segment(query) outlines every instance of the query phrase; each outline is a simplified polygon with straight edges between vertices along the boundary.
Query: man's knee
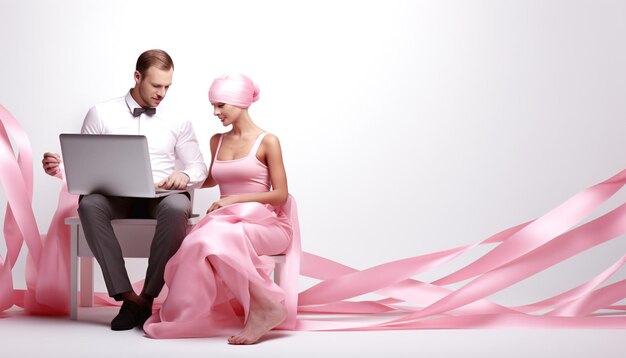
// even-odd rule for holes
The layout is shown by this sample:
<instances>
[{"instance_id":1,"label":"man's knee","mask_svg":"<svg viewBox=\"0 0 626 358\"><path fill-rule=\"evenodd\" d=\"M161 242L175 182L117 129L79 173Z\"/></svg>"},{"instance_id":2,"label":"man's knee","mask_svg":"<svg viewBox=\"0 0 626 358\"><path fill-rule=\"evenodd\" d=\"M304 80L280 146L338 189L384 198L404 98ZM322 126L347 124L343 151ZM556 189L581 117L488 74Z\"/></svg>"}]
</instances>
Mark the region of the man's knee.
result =
<instances>
[{"instance_id":1,"label":"man's knee","mask_svg":"<svg viewBox=\"0 0 626 358\"><path fill-rule=\"evenodd\" d=\"M165 215L170 216L174 216L183 218L187 218L191 215L192 207L190 199L186 195L182 194L173 194L164 198L159 204L157 210L157 216Z\"/></svg>"},{"instance_id":2,"label":"man's knee","mask_svg":"<svg viewBox=\"0 0 626 358\"><path fill-rule=\"evenodd\" d=\"M107 207L108 203L106 197L100 194L92 194L81 197L78 207L78 212L80 216L88 214L93 213L97 210L103 210Z\"/></svg>"}]
</instances>

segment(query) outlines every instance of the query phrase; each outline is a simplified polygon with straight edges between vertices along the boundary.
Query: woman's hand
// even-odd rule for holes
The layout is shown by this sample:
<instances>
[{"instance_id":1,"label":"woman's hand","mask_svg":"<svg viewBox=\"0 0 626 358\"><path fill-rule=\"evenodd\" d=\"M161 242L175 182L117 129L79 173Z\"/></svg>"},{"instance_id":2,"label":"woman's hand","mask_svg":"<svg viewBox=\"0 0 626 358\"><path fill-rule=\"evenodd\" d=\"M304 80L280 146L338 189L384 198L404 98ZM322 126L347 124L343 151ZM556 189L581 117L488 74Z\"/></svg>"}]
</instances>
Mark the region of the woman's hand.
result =
<instances>
[{"instance_id":1,"label":"woman's hand","mask_svg":"<svg viewBox=\"0 0 626 358\"><path fill-rule=\"evenodd\" d=\"M219 200L215 202L208 208L207 213L207 214L222 207L237 203L237 201L236 197L231 196L231 197L224 198Z\"/></svg>"}]
</instances>

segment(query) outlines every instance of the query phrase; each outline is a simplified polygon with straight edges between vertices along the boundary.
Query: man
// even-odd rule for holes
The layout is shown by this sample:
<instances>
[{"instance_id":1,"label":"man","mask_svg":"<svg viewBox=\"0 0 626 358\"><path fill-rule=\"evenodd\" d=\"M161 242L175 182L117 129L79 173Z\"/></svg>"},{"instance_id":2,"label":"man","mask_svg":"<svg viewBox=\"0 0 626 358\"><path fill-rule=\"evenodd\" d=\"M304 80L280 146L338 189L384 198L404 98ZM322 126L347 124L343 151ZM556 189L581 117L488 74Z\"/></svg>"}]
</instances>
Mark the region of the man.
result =
<instances>
[{"instance_id":1,"label":"man","mask_svg":"<svg viewBox=\"0 0 626 358\"><path fill-rule=\"evenodd\" d=\"M178 249L186 233L187 222L192 210L189 195L178 193L159 198L140 198L114 197L97 194L80 196L78 212L87 241L102 270L109 295L123 303L117 316L111 321L111 330L127 330L142 325L151 314L153 300L160 292L164 284L163 273L166 262ZM157 108L165 96L172 82L174 66L171 57L163 50L148 50L139 56L134 74L135 86L124 96L95 105L88 111L80 132L88 134L138 134L147 136L149 147L154 181L158 189L185 189L200 186L207 176L207 169L190 122L183 119L169 118ZM143 289L140 294L134 292L126 270L119 243L113 231L111 219L130 218L157 218L157 223L153 240ZM45 153L42 161L45 172L51 175L59 174L61 159L57 153ZM176 160L181 162L183 170L175 171Z\"/></svg>"}]
</instances>

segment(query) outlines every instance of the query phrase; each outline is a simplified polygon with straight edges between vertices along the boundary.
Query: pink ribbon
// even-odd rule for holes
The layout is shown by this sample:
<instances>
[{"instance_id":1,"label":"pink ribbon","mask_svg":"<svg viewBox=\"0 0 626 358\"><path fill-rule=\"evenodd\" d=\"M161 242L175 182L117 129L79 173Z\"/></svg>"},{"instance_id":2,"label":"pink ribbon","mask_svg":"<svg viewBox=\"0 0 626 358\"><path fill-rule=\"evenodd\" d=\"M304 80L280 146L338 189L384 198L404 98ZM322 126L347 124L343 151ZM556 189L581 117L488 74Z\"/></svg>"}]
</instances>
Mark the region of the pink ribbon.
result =
<instances>
[{"instance_id":1,"label":"pink ribbon","mask_svg":"<svg viewBox=\"0 0 626 358\"><path fill-rule=\"evenodd\" d=\"M76 198L68 194L65 188L60 192L58 207L47 235L40 235L32 207L33 179L33 165L30 144L26 134L12 115L0 104L0 163L1 169L0 176L7 198L7 206L4 224L4 236L7 248L6 260L0 259L0 312L16 305L24 307L28 312L38 314L66 314L69 310L68 302L69 294L69 230L63 223L63 217L76 215ZM20 291L13 288L11 273L24 241L28 249L26 268L26 291ZM17 158L7 133L10 133L17 149Z\"/></svg>"},{"instance_id":2,"label":"pink ribbon","mask_svg":"<svg viewBox=\"0 0 626 358\"><path fill-rule=\"evenodd\" d=\"M626 255L591 279L570 290L537 302L515 307L509 307L490 302L488 297L563 261L626 233L626 203L589 222L582 222L626 184L626 169L614 176L579 193L539 218L504 230L480 242L433 253L405 258L359 270L304 251L294 262L300 261L300 274L321 281L298 294L298 319L285 324L280 328L302 330L383 330L516 327L557 328L626 328L626 306L616 304L626 297L626 279L605 285L626 263ZM8 200L4 226L4 233L7 249L5 260L0 255L0 313L17 303L33 314L67 314L69 289L69 231L62 221L66 216L76 216L76 199L63 188L60 194L58 206L47 235L40 235L32 209L33 167L29 141L23 130L7 110L0 105L0 164L2 168L0 175ZM495 246L473 262L446 276L430 282L421 282L411 277L436 268L481 245ZM28 249L25 291L14 290L12 280L12 269L24 243ZM384 298L377 300L351 300L366 293L376 293ZM306 318L307 314L342 314L341 318ZM99 303L114 304L106 295L98 294ZM461 288L451 289L445 286L465 281ZM16 155L9 139L9 133L20 155ZM292 286L290 297L297 297ZM345 314L354 315L352 319L345 319ZM292 215L298 216L294 206Z\"/></svg>"}]
</instances>

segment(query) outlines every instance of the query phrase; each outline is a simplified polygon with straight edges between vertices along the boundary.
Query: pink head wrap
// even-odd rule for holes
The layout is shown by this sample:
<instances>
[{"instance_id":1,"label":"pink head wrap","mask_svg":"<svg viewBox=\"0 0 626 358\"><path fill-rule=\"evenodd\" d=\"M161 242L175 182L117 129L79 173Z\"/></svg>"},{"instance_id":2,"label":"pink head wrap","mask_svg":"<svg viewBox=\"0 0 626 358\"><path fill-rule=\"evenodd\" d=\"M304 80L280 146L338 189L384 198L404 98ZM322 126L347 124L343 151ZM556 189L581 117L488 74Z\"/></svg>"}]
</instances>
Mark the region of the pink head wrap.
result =
<instances>
[{"instance_id":1,"label":"pink head wrap","mask_svg":"<svg viewBox=\"0 0 626 358\"><path fill-rule=\"evenodd\" d=\"M247 108L259 98L259 87L249 78L241 74L225 74L214 80L209 90L209 99L211 103L226 103L243 108Z\"/></svg>"}]
</instances>

